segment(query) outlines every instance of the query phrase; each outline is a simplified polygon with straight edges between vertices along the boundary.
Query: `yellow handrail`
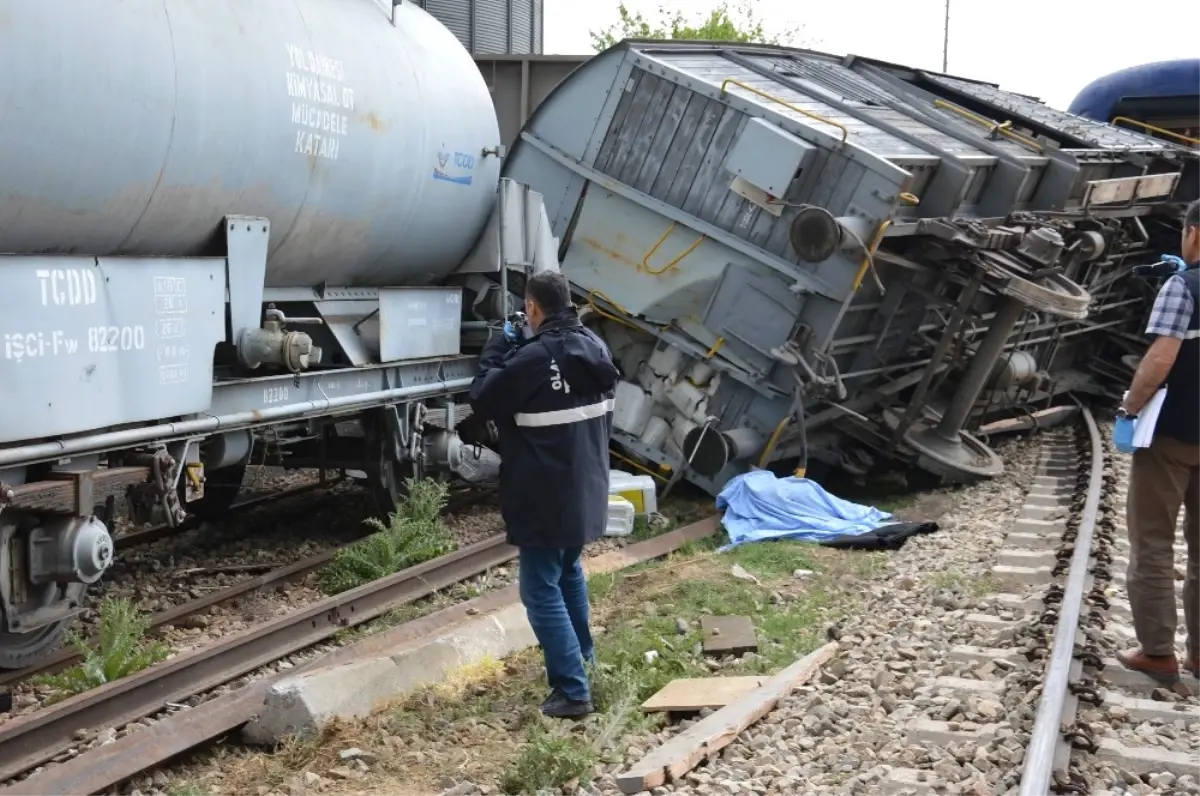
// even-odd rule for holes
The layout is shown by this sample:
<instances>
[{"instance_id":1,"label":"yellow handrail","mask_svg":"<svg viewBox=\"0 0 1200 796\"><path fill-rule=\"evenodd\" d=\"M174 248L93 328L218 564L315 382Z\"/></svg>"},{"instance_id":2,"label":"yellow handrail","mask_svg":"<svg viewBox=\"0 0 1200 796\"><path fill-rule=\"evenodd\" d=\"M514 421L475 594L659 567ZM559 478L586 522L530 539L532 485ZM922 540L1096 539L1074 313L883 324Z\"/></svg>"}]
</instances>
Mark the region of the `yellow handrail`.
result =
<instances>
[{"instance_id":1,"label":"yellow handrail","mask_svg":"<svg viewBox=\"0 0 1200 796\"><path fill-rule=\"evenodd\" d=\"M1044 152L1044 147L1033 139L1011 130L1012 122L1008 121L1001 123L996 123L991 120L944 100L938 99L933 102L934 107L948 110L976 123L988 128L991 133L999 133L1028 147L1039 153Z\"/></svg>"},{"instance_id":2,"label":"yellow handrail","mask_svg":"<svg viewBox=\"0 0 1200 796\"><path fill-rule=\"evenodd\" d=\"M1115 126L1120 122L1124 122L1141 127L1146 130L1162 135L1168 136L1179 140L1185 143L1195 145L1200 145L1200 139L1188 137L1178 133L1168 130L1128 117L1118 116L1113 119L1111 123Z\"/></svg>"},{"instance_id":3,"label":"yellow handrail","mask_svg":"<svg viewBox=\"0 0 1200 796\"><path fill-rule=\"evenodd\" d=\"M606 319L626 326L640 332L645 331L641 327L631 322L628 318L634 315L599 289L590 289L587 295L587 306L595 313ZM595 301L597 297L611 304L615 310L627 317L623 318L601 308ZM647 325L656 326L661 332L670 329L672 324L653 324L647 321Z\"/></svg>"},{"instance_id":4,"label":"yellow handrail","mask_svg":"<svg viewBox=\"0 0 1200 796\"><path fill-rule=\"evenodd\" d=\"M705 240L706 236L702 234L684 251L660 269L656 270L649 267L649 261L674 230L678 223L673 221L667 229L643 258L641 265L642 269L647 273L655 276L660 275L675 267L685 258L689 255Z\"/></svg>"},{"instance_id":5,"label":"yellow handrail","mask_svg":"<svg viewBox=\"0 0 1200 796\"><path fill-rule=\"evenodd\" d=\"M864 256L856 275L853 283L852 292L857 292L860 288L863 281L871 265L874 254L883 240L885 232L892 222L888 219L883 221L869 247L869 251L864 252Z\"/></svg>"},{"instance_id":6,"label":"yellow handrail","mask_svg":"<svg viewBox=\"0 0 1200 796\"><path fill-rule=\"evenodd\" d=\"M795 112L839 129L842 133L841 143L846 143L849 131L846 126L799 107L781 98L756 88L734 78L726 78L721 85L721 94L727 93L727 85L732 84L759 96L779 104Z\"/></svg>"}]
</instances>

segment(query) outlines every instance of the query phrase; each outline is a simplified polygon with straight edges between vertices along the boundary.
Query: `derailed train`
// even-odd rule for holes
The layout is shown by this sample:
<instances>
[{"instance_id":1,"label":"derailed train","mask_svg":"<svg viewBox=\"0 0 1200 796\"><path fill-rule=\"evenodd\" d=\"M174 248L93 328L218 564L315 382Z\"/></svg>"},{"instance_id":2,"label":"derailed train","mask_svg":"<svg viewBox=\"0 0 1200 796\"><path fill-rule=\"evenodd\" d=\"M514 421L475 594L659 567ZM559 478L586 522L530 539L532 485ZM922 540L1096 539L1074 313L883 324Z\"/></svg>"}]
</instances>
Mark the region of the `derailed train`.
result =
<instances>
[{"instance_id":1,"label":"derailed train","mask_svg":"<svg viewBox=\"0 0 1200 796\"><path fill-rule=\"evenodd\" d=\"M861 58L736 45L628 42L585 62L546 96L515 139L504 172L544 192L563 268L585 299L628 376L618 397L615 441L655 469L664 465L713 491L744 467L797 457L863 473L899 460L954 480L996 475L1002 464L978 433L1019 421L1048 422L1069 393L1111 395L1127 382L1142 346L1145 313L1155 285L1128 277L1131 267L1177 249L1179 203L1196 196L1197 142L1166 130L1160 137L1067 114L990 85Z\"/></svg>"},{"instance_id":2,"label":"derailed train","mask_svg":"<svg viewBox=\"0 0 1200 796\"><path fill-rule=\"evenodd\" d=\"M118 7L95 0L75 5L70 21L38 4L7 2L0 60L7 68L0 152L4 354L0 361L0 668L24 666L50 651L114 557L110 527L118 510L179 525L189 513L214 517L231 503L248 463L268 453L285 466L363 471L384 512L400 498L404 476L434 474L480 482L496 474L491 430L473 421L463 401L479 346L509 312L529 273L562 267L624 370L614 418L619 455L668 483L683 478L711 491L748 465L821 461L862 473L901 460L955 479L995 475L1001 464L975 432L985 423L1051 406L1069 393L1103 393L1124 380L1151 287L1125 278L1130 268L1175 245L1178 204L1195 193L1195 149L1065 114L988 85L871 61L766 47L625 42L587 62L549 94L506 154L486 81L453 36L413 4L362 0L131 0Z\"/></svg>"}]
</instances>

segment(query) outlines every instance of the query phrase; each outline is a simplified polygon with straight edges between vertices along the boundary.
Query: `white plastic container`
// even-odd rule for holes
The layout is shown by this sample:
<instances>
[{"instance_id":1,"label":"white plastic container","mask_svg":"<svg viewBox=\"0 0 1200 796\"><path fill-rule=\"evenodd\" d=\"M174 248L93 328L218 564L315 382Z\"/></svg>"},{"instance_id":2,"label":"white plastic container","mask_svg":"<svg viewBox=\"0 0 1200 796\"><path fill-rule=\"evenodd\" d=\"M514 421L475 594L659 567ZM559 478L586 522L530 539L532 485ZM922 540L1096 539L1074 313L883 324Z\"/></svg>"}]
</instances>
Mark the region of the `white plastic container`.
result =
<instances>
[{"instance_id":1,"label":"white plastic container","mask_svg":"<svg viewBox=\"0 0 1200 796\"><path fill-rule=\"evenodd\" d=\"M638 385L625 381L619 381L616 386L615 395L615 403L613 423L615 428L638 437L642 432L650 418L652 409L652 399Z\"/></svg>"},{"instance_id":2,"label":"white plastic container","mask_svg":"<svg viewBox=\"0 0 1200 796\"><path fill-rule=\"evenodd\" d=\"M635 510L632 503L619 495L609 495L607 522L605 532L606 536L622 537L630 535L634 529Z\"/></svg>"},{"instance_id":3,"label":"white plastic container","mask_svg":"<svg viewBox=\"0 0 1200 796\"><path fill-rule=\"evenodd\" d=\"M669 401L686 417L693 419L703 416L705 404L708 398L707 394L699 388L685 380L676 383L669 388L666 395Z\"/></svg>"},{"instance_id":4,"label":"white plastic container","mask_svg":"<svg viewBox=\"0 0 1200 796\"><path fill-rule=\"evenodd\" d=\"M653 372L660 377L667 377L677 373L683 358L683 353L681 349L668 345L654 350L648 360L648 365Z\"/></svg>"},{"instance_id":5,"label":"white plastic container","mask_svg":"<svg viewBox=\"0 0 1200 796\"><path fill-rule=\"evenodd\" d=\"M704 388L712 377L714 372L713 368L705 362L696 362L692 367L688 375L688 380L698 387Z\"/></svg>"},{"instance_id":6,"label":"white plastic container","mask_svg":"<svg viewBox=\"0 0 1200 796\"><path fill-rule=\"evenodd\" d=\"M641 435L641 441L652 449L656 450L659 449L670 433L670 427L666 420L657 416L652 416L648 422L645 429Z\"/></svg>"},{"instance_id":7,"label":"white plastic container","mask_svg":"<svg viewBox=\"0 0 1200 796\"><path fill-rule=\"evenodd\" d=\"M635 516L646 516L657 512L656 488L654 480L650 475L635 475L627 472L616 470L610 470L609 491L610 496L619 496L631 504L634 508Z\"/></svg>"}]
</instances>

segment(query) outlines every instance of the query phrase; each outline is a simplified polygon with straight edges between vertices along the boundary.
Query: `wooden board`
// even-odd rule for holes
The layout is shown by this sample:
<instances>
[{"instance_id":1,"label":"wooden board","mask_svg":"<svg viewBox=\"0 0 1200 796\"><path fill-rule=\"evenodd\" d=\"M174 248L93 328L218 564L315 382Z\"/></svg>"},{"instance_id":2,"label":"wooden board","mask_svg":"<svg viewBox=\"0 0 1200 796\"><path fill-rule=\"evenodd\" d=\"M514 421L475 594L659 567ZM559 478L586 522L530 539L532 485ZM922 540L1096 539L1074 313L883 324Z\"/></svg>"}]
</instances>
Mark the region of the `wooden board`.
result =
<instances>
[{"instance_id":1,"label":"wooden board","mask_svg":"<svg viewBox=\"0 0 1200 796\"><path fill-rule=\"evenodd\" d=\"M761 686L737 699L650 752L628 770L617 775L616 781L623 794L634 794L664 785L678 779L737 738L741 732L772 710L782 697L814 676L822 664L831 658L839 648L837 642L831 642L778 673Z\"/></svg>"},{"instance_id":2,"label":"wooden board","mask_svg":"<svg viewBox=\"0 0 1200 796\"><path fill-rule=\"evenodd\" d=\"M701 627L703 634L703 652L714 655L739 655L758 649L756 633L753 623L750 618L743 616L726 616L716 617L701 617Z\"/></svg>"},{"instance_id":3,"label":"wooden board","mask_svg":"<svg viewBox=\"0 0 1200 796\"><path fill-rule=\"evenodd\" d=\"M718 709L725 706L765 683L770 678L766 676L741 676L683 679L674 680L641 704L641 710L646 713L661 712L696 712L706 708Z\"/></svg>"},{"instance_id":4,"label":"wooden board","mask_svg":"<svg viewBox=\"0 0 1200 796\"><path fill-rule=\"evenodd\" d=\"M1051 428L1071 417L1078 411L1077 407L1071 406L1067 407L1059 406L1036 411L1031 414L1015 418L999 420L980 427L975 433L981 435L997 435L1022 431L1032 430L1036 428Z\"/></svg>"}]
</instances>

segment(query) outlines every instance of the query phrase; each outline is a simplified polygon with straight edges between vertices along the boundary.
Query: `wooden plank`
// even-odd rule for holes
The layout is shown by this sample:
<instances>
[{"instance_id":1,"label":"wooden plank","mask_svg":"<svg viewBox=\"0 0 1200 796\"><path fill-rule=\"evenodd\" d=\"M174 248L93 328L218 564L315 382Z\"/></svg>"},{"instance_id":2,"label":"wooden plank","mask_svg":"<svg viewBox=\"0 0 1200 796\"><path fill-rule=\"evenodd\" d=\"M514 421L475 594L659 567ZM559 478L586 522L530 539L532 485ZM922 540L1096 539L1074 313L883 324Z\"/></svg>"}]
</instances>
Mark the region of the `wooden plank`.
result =
<instances>
[{"instance_id":1,"label":"wooden plank","mask_svg":"<svg viewBox=\"0 0 1200 796\"><path fill-rule=\"evenodd\" d=\"M758 649L756 633L752 620L744 616L726 616L718 617L708 616L701 619L701 627L703 634L702 648L705 653L716 655L740 655Z\"/></svg>"},{"instance_id":2,"label":"wooden plank","mask_svg":"<svg viewBox=\"0 0 1200 796\"><path fill-rule=\"evenodd\" d=\"M1068 418L1074 415L1079 409L1074 406L1059 406L1036 411L1030 415L995 421L980 427L975 433L982 435L996 435L1031 430L1035 428L1045 429L1058 425Z\"/></svg>"},{"instance_id":3,"label":"wooden plank","mask_svg":"<svg viewBox=\"0 0 1200 796\"><path fill-rule=\"evenodd\" d=\"M673 680L640 705L643 712L696 712L706 708L718 709L727 705L765 683L770 678L766 676L741 676L733 677L694 678Z\"/></svg>"},{"instance_id":4,"label":"wooden plank","mask_svg":"<svg viewBox=\"0 0 1200 796\"><path fill-rule=\"evenodd\" d=\"M38 481L11 487L13 495L7 502L13 509L19 509L68 513L75 513L77 488L74 480L61 480L67 477L67 473L55 473L51 476L57 480ZM122 497L130 486L146 482L151 472L146 466L102 468L91 471L92 485L92 506L103 505L109 496Z\"/></svg>"},{"instance_id":5,"label":"wooden plank","mask_svg":"<svg viewBox=\"0 0 1200 796\"><path fill-rule=\"evenodd\" d=\"M623 794L634 794L675 781L733 741L744 730L772 710L781 698L814 676L822 664L830 659L838 649L838 642L831 642L778 673L761 686L714 713L648 754L632 767L615 778Z\"/></svg>"}]
</instances>

